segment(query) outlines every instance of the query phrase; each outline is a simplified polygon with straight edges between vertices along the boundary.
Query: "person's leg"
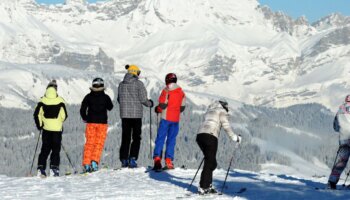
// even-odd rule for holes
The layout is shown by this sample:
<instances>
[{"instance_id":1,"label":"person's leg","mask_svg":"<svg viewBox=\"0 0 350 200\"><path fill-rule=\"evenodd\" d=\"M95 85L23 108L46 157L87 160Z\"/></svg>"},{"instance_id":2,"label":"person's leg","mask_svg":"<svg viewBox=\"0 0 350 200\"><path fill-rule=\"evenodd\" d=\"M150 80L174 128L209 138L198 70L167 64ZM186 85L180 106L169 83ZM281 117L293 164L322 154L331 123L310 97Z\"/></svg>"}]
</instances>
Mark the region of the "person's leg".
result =
<instances>
[{"instance_id":1,"label":"person's leg","mask_svg":"<svg viewBox=\"0 0 350 200\"><path fill-rule=\"evenodd\" d=\"M153 156L153 158L160 157L162 157L162 152L164 144L165 139L169 128L169 123L165 120L163 118L160 122L158 131L155 142L155 146Z\"/></svg>"},{"instance_id":2,"label":"person's leg","mask_svg":"<svg viewBox=\"0 0 350 200\"><path fill-rule=\"evenodd\" d=\"M132 159L137 160L139 155L140 146L141 142L142 124L142 119L140 118L136 118L138 119L133 119L133 123L132 128L133 128L132 133L132 142L130 150L129 158L134 158Z\"/></svg>"},{"instance_id":3,"label":"person's leg","mask_svg":"<svg viewBox=\"0 0 350 200\"><path fill-rule=\"evenodd\" d=\"M50 158L50 169L59 169L60 161L60 154L61 146L62 136L62 132L52 132L51 135L51 144L52 150Z\"/></svg>"},{"instance_id":4,"label":"person's leg","mask_svg":"<svg viewBox=\"0 0 350 200\"><path fill-rule=\"evenodd\" d=\"M338 156L329 178L329 182L335 185L337 184L340 178L341 174L345 168L347 164L349 158L350 152L350 147L347 145L342 145L341 147L340 145L338 152L339 150Z\"/></svg>"},{"instance_id":5,"label":"person's leg","mask_svg":"<svg viewBox=\"0 0 350 200\"><path fill-rule=\"evenodd\" d=\"M212 175L217 165L216 159L217 145L218 143L217 138L209 134L198 134L197 137L197 142L204 155L204 166L201 175L200 183L200 187L204 189L208 189L212 183Z\"/></svg>"},{"instance_id":6,"label":"person's leg","mask_svg":"<svg viewBox=\"0 0 350 200\"><path fill-rule=\"evenodd\" d=\"M130 143L131 139L131 134L132 128L131 130L132 122L129 120L131 119L123 118L122 121L122 141L120 149L120 155L119 157L121 161L126 160L129 158Z\"/></svg>"},{"instance_id":7,"label":"person's leg","mask_svg":"<svg viewBox=\"0 0 350 200\"><path fill-rule=\"evenodd\" d=\"M83 157L83 161L82 165L84 166L92 164L91 163L91 155L94 148L94 146L93 142L95 134L94 125L91 123L89 123L86 125L85 138L86 141L85 141Z\"/></svg>"},{"instance_id":8,"label":"person's leg","mask_svg":"<svg viewBox=\"0 0 350 200\"><path fill-rule=\"evenodd\" d=\"M94 147L95 147L93 151L91 156L91 160L97 162L95 163L100 163L100 158L103 151L103 149L106 137L107 137L107 133L108 125L106 124L96 124L96 130L94 143Z\"/></svg>"},{"instance_id":9,"label":"person's leg","mask_svg":"<svg viewBox=\"0 0 350 200\"><path fill-rule=\"evenodd\" d=\"M170 123L167 134L166 142L166 146L165 159L170 158L172 162L174 159L175 148L176 142L176 136L178 135L179 129L179 123Z\"/></svg>"},{"instance_id":10,"label":"person's leg","mask_svg":"<svg viewBox=\"0 0 350 200\"><path fill-rule=\"evenodd\" d=\"M42 133L42 144L41 151L38 158L38 169L42 169L45 170L46 168L47 159L49 155L51 150L50 137L50 132L43 130Z\"/></svg>"}]
</instances>

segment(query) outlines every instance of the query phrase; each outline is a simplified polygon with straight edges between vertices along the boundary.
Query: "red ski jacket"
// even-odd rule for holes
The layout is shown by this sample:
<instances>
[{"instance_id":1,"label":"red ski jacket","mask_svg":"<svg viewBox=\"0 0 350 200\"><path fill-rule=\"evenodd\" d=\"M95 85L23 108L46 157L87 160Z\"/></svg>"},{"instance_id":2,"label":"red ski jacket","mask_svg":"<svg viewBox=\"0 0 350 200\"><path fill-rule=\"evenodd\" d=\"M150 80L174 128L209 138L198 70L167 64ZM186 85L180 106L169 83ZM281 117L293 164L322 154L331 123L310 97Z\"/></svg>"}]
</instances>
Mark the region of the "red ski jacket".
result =
<instances>
[{"instance_id":1,"label":"red ski jacket","mask_svg":"<svg viewBox=\"0 0 350 200\"><path fill-rule=\"evenodd\" d=\"M161 112L161 114L162 118L168 121L175 122L179 122L180 118L180 114L185 108L185 103L186 99L185 94L181 88L176 83L172 83L167 86L167 87L163 89L161 94L159 98L159 105L157 108L157 112Z\"/></svg>"}]
</instances>

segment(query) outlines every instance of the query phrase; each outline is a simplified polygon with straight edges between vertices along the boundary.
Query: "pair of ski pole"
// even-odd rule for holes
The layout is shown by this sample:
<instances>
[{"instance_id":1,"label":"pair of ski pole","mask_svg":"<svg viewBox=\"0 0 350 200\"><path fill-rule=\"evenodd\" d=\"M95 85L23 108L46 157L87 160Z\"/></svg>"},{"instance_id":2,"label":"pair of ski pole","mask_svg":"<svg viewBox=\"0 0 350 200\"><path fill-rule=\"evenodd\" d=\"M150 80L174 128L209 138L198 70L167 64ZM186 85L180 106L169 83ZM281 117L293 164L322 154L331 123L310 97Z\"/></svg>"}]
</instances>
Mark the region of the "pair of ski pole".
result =
<instances>
[{"instance_id":1,"label":"pair of ski pole","mask_svg":"<svg viewBox=\"0 0 350 200\"><path fill-rule=\"evenodd\" d=\"M227 170L224 182L222 186L220 194L222 194L225 187L225 186L227 179L232 163L234 156L233 154L230 160L229 166ZM206 158L203 158L195 174L195 175L192 180L190 184L187 189L187 191L189 191L199 171L205 159ZM237 149L238 144L236 147Z\"/></svg>"},{"instance_id":2,"label":"pair of ski pole","mask_svg":"<svg viewBox=\"0 0 350 200\"><path fill-rule=\"evenodd\" d=\"M41 134L42 134L42 130L40 130L39 133L36 145L35 150L32 161L31 168L29 174L31 177L32 175L32 171L34 163L34 161L35 159L38 146ZM76 168L74 166L71 161L70 157L68 153L65 149L62 143L61 142L61 146L66 155L69 162L71 166L74 171L74 174L78 173L77 172Z\"/></svg>"}]
</instances>

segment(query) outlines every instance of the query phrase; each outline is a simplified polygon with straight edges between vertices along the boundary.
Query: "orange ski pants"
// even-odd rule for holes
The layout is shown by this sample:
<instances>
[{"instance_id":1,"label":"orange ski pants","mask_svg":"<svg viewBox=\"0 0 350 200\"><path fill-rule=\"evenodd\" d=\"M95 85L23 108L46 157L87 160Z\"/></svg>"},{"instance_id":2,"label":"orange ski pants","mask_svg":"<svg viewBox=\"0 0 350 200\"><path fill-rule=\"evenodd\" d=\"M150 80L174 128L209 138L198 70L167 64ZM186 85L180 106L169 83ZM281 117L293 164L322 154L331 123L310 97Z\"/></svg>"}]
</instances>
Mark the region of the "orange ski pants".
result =
<instances>
[{"instance_id":1,"label":"orange ski pants","mask_svg":"<svg viewBox=\"0 0 350 200\"><path fill-rule=\"evenodd\" d=\"M95 161L98 163L100 162L100 158L103 150L104 144L107 134L107 132L108 124L104 124L88 123L86 126L85 136L86 140L84 148L83 161L83 166L86 165L90 165L91 161Z\"/></svg>"}]
</instances>

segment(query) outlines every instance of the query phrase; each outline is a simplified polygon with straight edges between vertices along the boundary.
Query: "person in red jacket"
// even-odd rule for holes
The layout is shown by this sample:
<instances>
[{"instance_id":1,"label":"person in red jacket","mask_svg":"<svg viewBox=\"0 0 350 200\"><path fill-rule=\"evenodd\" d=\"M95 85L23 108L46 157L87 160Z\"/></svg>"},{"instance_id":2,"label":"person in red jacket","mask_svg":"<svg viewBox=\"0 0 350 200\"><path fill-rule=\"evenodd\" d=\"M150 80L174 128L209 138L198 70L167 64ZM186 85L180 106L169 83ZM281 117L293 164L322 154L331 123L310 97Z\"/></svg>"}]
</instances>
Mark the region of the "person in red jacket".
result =
<instances>
[{"instance_id":1,"label":"person in red jacket","mask_svg":"<svg viewBox=\"0 0 350 200\"><path fill-rule=\"evenodd\" d=\"M161 161L163 146L166 138L166 144L165 161L166 169L174 169L174 166L172 162L174 159L174 153L176 141L176 137L179 131L179 127L180 113L185 110L185 100L186 102L185 94L182 89L182 88L177 85L177 78L174 73L170 73L166 75L165 80L166 86L163 90L159 98L159 105L155 107L155 113L161 113L161 119L155 143L155 147L153 156L154 162L154 170L158 170L162 168Z\"/></svg>"}]
</instances>

